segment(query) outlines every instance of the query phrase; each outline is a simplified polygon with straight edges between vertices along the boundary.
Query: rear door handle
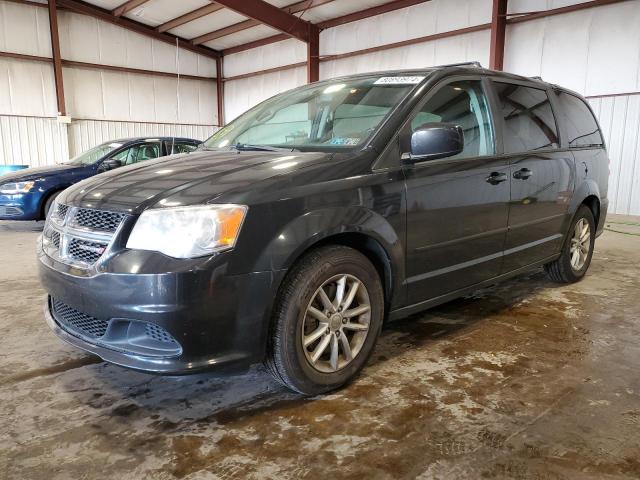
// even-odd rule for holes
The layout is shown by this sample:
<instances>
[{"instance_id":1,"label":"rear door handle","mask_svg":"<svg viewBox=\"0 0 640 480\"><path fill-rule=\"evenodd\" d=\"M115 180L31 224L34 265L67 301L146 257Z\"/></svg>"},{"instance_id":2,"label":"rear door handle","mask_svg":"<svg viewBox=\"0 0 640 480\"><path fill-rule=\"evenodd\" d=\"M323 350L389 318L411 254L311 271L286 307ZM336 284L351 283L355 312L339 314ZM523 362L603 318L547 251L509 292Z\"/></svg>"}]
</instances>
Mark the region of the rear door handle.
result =
<instances>
[{"instance_id":1,"label":"rear door handle","mask_svg":"<svg viewBox=\"0 0 640 480\"><path fill-rule=\"evenodd\" d=\"M516 179L525 180L531 177L533 172L529 169L527 168L523 168L513 173L513 177Z\"/></svg>"},{"instance_id":2,"label":"rear door handle","mask_svg":"<svg viewBox=\"0 0 640 480\"><path fill-rule=\"evenodd\" d=\"M496 185L507 180L507 176L505 173L499 172L493 172L488 176L487 176L485 180L489 183L493 185Z\"/></svg>"}]
</instances>

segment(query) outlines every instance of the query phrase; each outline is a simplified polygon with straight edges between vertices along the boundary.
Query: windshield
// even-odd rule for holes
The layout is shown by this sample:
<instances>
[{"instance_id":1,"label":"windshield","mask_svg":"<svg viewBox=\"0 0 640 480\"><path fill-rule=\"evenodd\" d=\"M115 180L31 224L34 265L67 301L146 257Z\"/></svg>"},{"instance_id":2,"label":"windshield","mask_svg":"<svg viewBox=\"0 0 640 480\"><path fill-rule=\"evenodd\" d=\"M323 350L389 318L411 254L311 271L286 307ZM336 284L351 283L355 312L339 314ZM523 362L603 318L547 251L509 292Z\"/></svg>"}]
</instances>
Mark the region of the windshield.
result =
<instances>
[{"instance_id":1,"label":"windshield","mask_svg":"<svg viewBox=\"0 0 640 480\"><path fill-rule=\"evenodd\" d=\"M395 106L401 102L415 86L423 80L425 76L387 76L377 75L307 86L280 94L251 109L217 132L203 144L203 148L210 149L236 148L245 149L264 147L289 148L317 146L343 148L354 147L365 143Z\"/></svg>"},{"instance_id":2,"label":"windshield","mask_svg":"<svg viewBox=\"0 0 640 480\"><path fill-rule=\"evenodd\" d=\"M67 164L80 165L87 166L95 163L111 152L121 147L123 143L112 142L99 145L91 149L68 161Z\"/></svg>"}]
</instances>

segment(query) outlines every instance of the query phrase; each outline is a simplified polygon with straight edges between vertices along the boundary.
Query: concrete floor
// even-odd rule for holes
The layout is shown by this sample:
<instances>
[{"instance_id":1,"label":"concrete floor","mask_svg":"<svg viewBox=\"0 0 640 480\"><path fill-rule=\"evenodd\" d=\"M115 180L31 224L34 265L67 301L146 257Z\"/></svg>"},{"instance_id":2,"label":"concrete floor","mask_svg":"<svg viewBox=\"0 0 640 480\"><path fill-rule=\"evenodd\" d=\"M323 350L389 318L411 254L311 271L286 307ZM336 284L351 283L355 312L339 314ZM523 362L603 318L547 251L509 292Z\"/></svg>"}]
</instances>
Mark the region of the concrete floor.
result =
<instances>
[{"instance_id":1,"label":"concrete floor","mask_svg":"<svg viewBox=\"0 0 640 480\"><path fill-rule=\"evenodd\" d=\"M588 479L640 477L640 274L640 237L607 231L598 241L590 274L578 285L553 285L538 271L387 327L366 370L348 387L331 395L306 400L282 390L258 366L243 375L219 377L210 374L179 378L147 376L104 363L61 342L46 328L41 313L43 293L37 281L34 248L38 224L0 225L0 479L114 479L347 478L449 478ZM635 228L615 223L615 228L631 232Z\"/></svg>"}]
</instances>

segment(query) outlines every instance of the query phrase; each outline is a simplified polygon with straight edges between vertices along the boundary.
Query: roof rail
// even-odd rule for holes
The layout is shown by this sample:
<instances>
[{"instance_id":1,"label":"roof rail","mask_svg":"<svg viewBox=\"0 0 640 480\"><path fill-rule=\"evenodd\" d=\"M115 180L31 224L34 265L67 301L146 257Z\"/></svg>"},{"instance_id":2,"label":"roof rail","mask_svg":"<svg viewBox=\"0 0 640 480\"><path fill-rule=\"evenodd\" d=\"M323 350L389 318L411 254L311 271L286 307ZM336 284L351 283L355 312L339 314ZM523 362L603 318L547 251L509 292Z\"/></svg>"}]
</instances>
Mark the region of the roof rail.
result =
<instances>
[{"instance_id":1,"label":"roof rail","mask_svg":"<svg viewBox=\"0 0 640 480\"><path fill-rule=\"evenodd\" d=\"M445 67L467 66L471 66L479 68L482 68L482 64L478 61L470 61L468 62L463 62L455 63L440 65L435 66L436 68Z\"/></svg>"}]
</instances>

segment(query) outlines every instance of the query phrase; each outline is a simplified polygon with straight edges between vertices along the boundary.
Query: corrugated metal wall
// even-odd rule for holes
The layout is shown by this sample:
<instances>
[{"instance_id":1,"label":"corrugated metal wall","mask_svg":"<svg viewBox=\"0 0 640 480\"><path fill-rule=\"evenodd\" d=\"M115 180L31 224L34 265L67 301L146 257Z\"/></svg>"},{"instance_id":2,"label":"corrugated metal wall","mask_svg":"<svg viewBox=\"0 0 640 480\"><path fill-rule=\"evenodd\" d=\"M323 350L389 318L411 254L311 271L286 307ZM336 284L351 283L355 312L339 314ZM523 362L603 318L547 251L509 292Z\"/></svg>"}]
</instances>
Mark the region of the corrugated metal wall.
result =
<instances>
[{"instance_id":1,"label":"corrugated metal wall","mask_svg":"<svg viewBox=\"0 0 640 480\"><path fill-rule=\"evenodd\" d=\"M74 119L70 126L56 122L57 109L52 65L46 62L0 57L0 164L22 164L36 166L62 162L99 143L118 137L176 135L203 140L212 134L217 123L217 93L215 81L210 79L180 79L138 74L72 67L63 69L67 112ZM158 71L212 77L216 75L215 60L180 49L176 59L176 49L172 46L87 16L60 10L59 24L62 55L64 59ZM51 56L47 9L0 0L0 51L47 57Z\"/></svg>"},{"instance_id":2,"label":"corrugated metal wall","mask_svg":"<svg viewBox=\"0 0 640 480\"><path fill-rule=\"evenodd\" d=\"M606 140L609 156L611 160L610 169L609 196L610 203L609 212L630 215L640 215L640 94L607 97L590 99L589 101L595 113L598 118Z\"/></svg>"},{"instance_id":3,"label":"corrugated metal wall","mask_svg":"<svg viewBox=\"0 0 640 480\"><path fill-rule=\"evenodd\" d=\"M0 115L0 165L20 165L39 166L63 162L69 158L67 134L67 125L61 124L54 118L48 118L6 115Z\"/></svg>"}]
</instances>

